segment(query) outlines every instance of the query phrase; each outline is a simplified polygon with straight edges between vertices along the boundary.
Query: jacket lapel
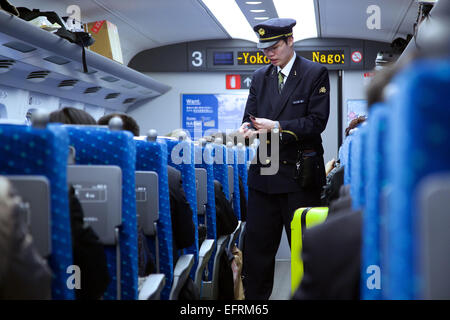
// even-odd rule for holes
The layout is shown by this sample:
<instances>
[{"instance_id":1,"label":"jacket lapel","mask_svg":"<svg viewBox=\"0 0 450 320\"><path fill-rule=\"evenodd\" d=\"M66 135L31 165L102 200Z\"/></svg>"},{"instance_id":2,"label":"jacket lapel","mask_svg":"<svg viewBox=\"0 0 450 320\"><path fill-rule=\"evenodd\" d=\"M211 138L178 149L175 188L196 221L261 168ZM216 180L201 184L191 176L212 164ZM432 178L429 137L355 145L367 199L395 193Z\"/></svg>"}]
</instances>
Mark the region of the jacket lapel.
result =
<instances>
[{"instance_id":1,"label":"jacket lapel","mask_svg":"<svg viewBox=\"0 0 450 320\"><path fill-rule=\"evenodd\" d=\"M280 100L278 100L278 103L273 111L272 116L270 119L274 120L278 118L278 117L286 106L286 104L289 98L301 79L301 75L300 71L301 59L297 56L291 70L283 89ZM276 92L277 96L280 96L277 91L277 87L275 87Z\"/></svg>"}]
</instances>

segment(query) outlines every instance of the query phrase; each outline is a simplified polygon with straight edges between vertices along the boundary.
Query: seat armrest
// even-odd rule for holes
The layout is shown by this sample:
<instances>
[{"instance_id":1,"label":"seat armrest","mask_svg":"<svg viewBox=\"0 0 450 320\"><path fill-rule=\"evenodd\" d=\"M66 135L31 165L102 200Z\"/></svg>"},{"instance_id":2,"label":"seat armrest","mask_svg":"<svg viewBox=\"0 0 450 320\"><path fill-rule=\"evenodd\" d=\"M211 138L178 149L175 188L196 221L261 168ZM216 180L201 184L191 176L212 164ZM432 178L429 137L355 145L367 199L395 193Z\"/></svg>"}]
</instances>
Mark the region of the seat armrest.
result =
<instances>
[{"instance_id":1,"label":"seat armrest","mask_svg":"<svg viewBox=\"0 0 450 320\"><path fill-rule=\"evenodd\" d=\"M219 254L219 252L220 248L224 248L224 244L225 244L229 241L230 235L223 235L222 237L221 235L217 241L217 246L218 250L217 250Z\"/></svg>"},{"instance_id":2,"label":"seat armrest","mask_svg":"<svg viewBox=\"0 0 450 320\"><path fill-rule=\"evenodd\" d=\"M198 288L201 288L201 284L203 271L207 265L214 249L215 241L212 239L205 239L202 244L199 253L199 261L196 272L195 277L195 282Z\"/></svg>"},{"instance_id":3,"label":"seat armrest","mask_svg":"<svg viewBox=\"0 0 450 320\"><path fill-rule=\"evenodd\" d=\"M149 276L145 278L144 282L140 291L138 299L141 300L159 300L160 298L160 294L164 287L165 283L165 275L163 274L150 274Z\"/></svg>"},{"instance_id":4,"label":"seat armrest","mask_svg":"<svg viewBox=\"0 0 450 320\"><path fill-rule=\"evenodd\" d=\"M192 267L194 263L194 254L186 254L181 256L180 256L176 264L174 271L174 278L171 291L169 296L169 300L177 300L181 289L189 276Z\"/></svg>"},{"instance_id":5,"label":"seat armrest","mask_svg":"<svg viewBox=\"0 0 450 320\"><path fill-rule=\"evenodd\" d=\"M236 241L239 236L241 229L241 221L238 221L238 224L236 228L230 236L230 240L228 244L228 249L231 250L233 245Z\"/></svg>"},{"instance_id":6,"label":"seat armrest","mask_svg":"<svg viewBox=\"0 0 450 320\"><path fill-rule=\"evenodd\" d=\"M211 255L214 248L215 241L212 239L205 239L202 244L199 252L199 256L200 258L209 259L210 255Z\"/></svg>"},{"instance_id":7,"label":"seat armrest","mask_svg":"<svg viewBox=\"0 0 450 320\"><path fill-rule=\"evenodd\" d=\"M241 230L239 236L238 247L242 252L243 250L243 242L244 238L243 237L246 231L246 221L242 221L244 222L241 222Z\"/></svg>"}]
</instances>

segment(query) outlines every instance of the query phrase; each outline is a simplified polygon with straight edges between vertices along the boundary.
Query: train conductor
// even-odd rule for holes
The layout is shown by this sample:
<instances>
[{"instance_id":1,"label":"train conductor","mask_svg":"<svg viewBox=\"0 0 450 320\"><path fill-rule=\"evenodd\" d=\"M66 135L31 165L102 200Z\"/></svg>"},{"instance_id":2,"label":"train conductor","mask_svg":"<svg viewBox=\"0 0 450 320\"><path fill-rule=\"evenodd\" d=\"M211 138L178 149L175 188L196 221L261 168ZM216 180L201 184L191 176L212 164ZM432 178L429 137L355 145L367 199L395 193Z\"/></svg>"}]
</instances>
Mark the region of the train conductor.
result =
<instances>
[{"instance_id":1,"label":"train conductor","mask_svg":"<svg viewBox=\"0 0 450 320\"><path fill-rule=\"evenodd\" d=\"M279 168L276 174L270 175L261 174L261 168L269 166L267 162L258 161L250 166L248 180L249 191L247 221L243 257L243 280L246 300L269 299L272 291L276 253L281 239L283 225L290 245L290 223L296 208L320 205L320 193L325 180L325 174L321 133L325 130L329 115L329 80L327 68L297 55L294 50L294 42L292 28L296 25L296 20L276 18L254 26L254 30L259 38L258 46L270 60L270 64L255 71L253 77L242 124L238 132L249 138L259 134L260 141L266 141L260 137L265 132L278 132L279 142ZM270 137L265 143L270 144Z\"/></svg>"}]
</instances>

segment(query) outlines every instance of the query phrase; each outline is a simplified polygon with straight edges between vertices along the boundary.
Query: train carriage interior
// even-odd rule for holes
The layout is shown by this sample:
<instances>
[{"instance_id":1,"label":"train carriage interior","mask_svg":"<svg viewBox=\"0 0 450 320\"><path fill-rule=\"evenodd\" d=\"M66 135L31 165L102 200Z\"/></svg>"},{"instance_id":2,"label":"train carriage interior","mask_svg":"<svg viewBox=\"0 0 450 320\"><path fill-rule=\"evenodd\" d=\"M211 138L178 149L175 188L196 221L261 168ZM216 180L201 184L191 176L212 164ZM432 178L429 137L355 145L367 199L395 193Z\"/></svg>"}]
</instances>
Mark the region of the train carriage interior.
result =
<instances>
[{"instance_id":1,"label":"train carriage interior","mask_svg":"<svg viewBox=\"0 0 450 320\"><path fill-rule=\"evenodd\" d=\"M0 0L0 300L291 300L450 300L450 0L122 0ZM275 238L275 256L249 262L256 254L255 234L273 226L261 218L278 203L269 199L290 199L279 203L280 211L289 207L289 221L280 224L280 239ZM278 90L265 85L275 78L277 44L291 50L301 67L278 79ZM270 22L285 23L285 18L296 19L291 32L273 36ZM251 266L265 259L273 275L251 274ZM318 130L320 114L316 106L327 96L325 125ZM317 202L305 185L308 169L313 171ZM315 78L308 66L316 66L328 77L324 83ZM272 101L283 101L282 109L263 113ZM308 155L318 153L321 160L309 168ZM258 118L274 123L267 135ZM316 135L321 148L303 146ZM283 152L295 145L299 148L292 159ZM292 78L299 78L299 85L288 98L287 93L294 86ZM297 191L262 191L276 188L288 190L293 182ZM256 295L253 290L264 287L268 295ZM303 192L304 202L288 198ZM256 194L265 194L264 202L256 203ZM284 116L291 111L297 127ZM248 128L260 133L245 137ZM276 171L262 178L264 169Z\"/></svg>"}]
</instances>

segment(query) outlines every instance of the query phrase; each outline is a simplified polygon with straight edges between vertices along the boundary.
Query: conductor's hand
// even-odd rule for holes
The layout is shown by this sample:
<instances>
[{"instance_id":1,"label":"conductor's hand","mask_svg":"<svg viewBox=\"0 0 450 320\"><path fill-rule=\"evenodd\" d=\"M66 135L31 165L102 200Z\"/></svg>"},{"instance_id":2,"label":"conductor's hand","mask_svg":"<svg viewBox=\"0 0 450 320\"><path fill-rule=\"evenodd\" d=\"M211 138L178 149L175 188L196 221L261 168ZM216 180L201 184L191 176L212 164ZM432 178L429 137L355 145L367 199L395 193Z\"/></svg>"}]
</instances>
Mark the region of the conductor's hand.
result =
<instances>
[{"instance_id":1,"label":"conductor's hand","mask_svg":"<svg viewBox=\"0 0 450 320\"><path fill-rule=\"evenodd\" d=\"M265 130L269 131L273 129L276 123L276 122L269 119L263 118L251 118L252 123L254 128L255 128L259 131L260 130Z\"/></svg>"},{"instance_id":2,"label":"conductor's hand","mask_svg":"<svg viewBox=\"0 0 450 320\"><path fill-rule=\"evenodd\" d=\"M251 138L259 132L250 127L250 123L248 122L244 122L241 126L238 131L240 134L244 136L244 138Z\"/></svg>"}]
</instances>

